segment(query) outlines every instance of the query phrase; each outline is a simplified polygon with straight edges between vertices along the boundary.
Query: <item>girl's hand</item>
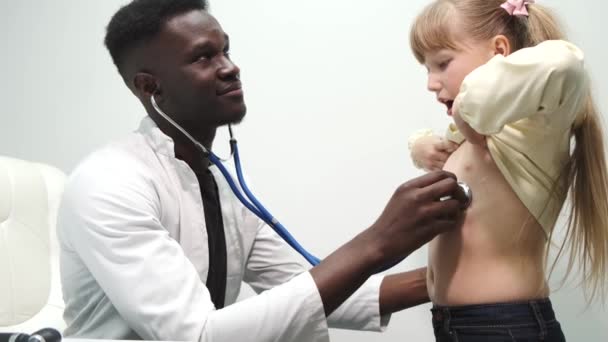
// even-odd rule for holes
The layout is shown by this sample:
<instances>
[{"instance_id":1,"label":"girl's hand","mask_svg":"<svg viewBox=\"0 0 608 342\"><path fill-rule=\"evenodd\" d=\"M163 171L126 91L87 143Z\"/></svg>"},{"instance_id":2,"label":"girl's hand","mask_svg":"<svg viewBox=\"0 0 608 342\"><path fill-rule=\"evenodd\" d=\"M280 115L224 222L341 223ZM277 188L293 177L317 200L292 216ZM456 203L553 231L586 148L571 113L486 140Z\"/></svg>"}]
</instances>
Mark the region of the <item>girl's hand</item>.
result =
<instances>
[{"instance_id":1,"label":"girl's hand","mask_svg":"<svg viewBox=\"0 0 608 342\"><path fill-rule=\"evenodd\" d=\"M460 145L435 135L431 136L424 136L417 139L413 144L411 150L411 156L416 166L428 171L435 171L442 170L445 163L449 157Z\"/></svg>"}]
</instances>

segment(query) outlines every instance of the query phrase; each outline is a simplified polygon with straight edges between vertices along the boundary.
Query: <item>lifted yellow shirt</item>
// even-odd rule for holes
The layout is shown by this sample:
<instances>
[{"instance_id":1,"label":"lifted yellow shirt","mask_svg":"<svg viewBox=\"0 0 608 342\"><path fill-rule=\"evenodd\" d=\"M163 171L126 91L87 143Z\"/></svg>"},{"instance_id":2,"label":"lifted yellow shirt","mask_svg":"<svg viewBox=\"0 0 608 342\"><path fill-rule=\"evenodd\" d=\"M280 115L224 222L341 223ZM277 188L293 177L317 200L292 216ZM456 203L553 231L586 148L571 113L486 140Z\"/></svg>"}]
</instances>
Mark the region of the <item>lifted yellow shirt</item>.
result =
<instances>
[{"instance_id":1,"label":"lifted yellow shirt","mask_svg":"<svg viewBox=\"0 0 608 342\"><path fill-rule=\"evenodd\" d=\"M469 74L462 83L459 95L455 98L454 106L464 121L480 134L487 136L487 145L496 164L519 198L548 234L554 226L567 194L566 177L560 178L570 157L571 130L583 108L589 89L588 77L584 65L583 51L567 41L554 40L541 43L534 47L519 50L506 57L499 54ZM452 125L447 134L447 138L461 142L463 138Z\"/></svg>"}]
</instances>

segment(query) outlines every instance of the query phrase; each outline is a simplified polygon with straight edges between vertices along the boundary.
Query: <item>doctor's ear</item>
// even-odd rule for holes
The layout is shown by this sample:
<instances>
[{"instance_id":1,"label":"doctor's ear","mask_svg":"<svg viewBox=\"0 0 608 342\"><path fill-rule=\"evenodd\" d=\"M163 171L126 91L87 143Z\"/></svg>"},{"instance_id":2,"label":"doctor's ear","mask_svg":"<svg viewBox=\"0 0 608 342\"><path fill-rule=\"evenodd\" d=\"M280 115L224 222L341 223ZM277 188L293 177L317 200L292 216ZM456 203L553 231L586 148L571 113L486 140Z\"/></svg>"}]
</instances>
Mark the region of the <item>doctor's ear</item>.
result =
<instances>
[{"instance_id":1,"label":"doctor's ear","mask_svg":"<svg viewBox=\"0 0 608 342\"><path fill-rule=\"evenodd\" d=\"M149 99L153 95L161 95L161 89L159 84L157 80L153 75L146 73L141 72L134 75L133 83L135 90L140 97Z\"/></svg>"}]
</instances>

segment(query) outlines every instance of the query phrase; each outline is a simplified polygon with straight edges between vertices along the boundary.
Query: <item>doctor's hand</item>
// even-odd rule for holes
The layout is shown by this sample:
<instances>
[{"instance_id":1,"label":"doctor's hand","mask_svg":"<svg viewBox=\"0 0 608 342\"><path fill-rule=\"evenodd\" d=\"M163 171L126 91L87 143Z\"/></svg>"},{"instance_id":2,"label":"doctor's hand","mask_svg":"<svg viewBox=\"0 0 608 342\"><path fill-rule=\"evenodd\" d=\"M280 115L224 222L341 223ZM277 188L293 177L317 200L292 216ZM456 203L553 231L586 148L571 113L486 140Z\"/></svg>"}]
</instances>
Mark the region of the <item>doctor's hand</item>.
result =
<instances>
[{"instance_id":1,"label":"doctor's hand","mask_svg":"<svg viewBox=\"0 0 608 342\"><path fill-rule=\"evenodd\" d=\"M400 186L389 201L383 212L374 224L365 233L370 234L372 243L378 250L381 259L386 263L396 262L410 254L432 239L437 235L456 227L461 219L466 196L458 186L456 176L449 172L437 171L414 179ZM439 200L448 196L452 199Z\"/></svg>"},{"instance_id":2,"label":"doctor's hand","mask_svg":"<svg viewBox=\"0 0 608 342\"><path fill-rule=\"evenodd\" d=\"M462 208L466 202L466 196L457 184L455 175L448 172L438 171L414 179L400 186L393 195L382 213L375 223L328 256L309 272L316 284L323 303L326 315L330 314L372 275L385 266L395 263L413 252L439 234L457 226L462 214ZM440 200L450 195L453 199Z\"/></svg>"}]
</instances>

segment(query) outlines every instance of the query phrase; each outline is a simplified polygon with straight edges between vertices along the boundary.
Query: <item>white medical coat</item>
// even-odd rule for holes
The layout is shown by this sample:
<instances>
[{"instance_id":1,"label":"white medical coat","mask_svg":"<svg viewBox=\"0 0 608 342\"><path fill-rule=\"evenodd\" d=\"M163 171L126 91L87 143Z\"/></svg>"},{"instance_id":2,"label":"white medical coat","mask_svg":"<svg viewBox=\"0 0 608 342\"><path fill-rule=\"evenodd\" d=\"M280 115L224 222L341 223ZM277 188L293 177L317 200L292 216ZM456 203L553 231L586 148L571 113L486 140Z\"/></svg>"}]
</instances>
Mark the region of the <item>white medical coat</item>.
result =
<instances>
[{"instance_id":1,"label":"white medical coat","mask_svg":"<svg viewBox=\"0 0 608 342\"><path fill-rule=\"evenodd\" d=\"M226 237L227 267L226 308L216 310L205 285L208 269L208 246L204 214L198 180L188 164L175 158L173 140L162 133L150 118L145 117L138 130L126 138L93 153L74 170L67 183L59 214L57 229L61 247L60 260L63 291L66 307L64 317L68 326L64 335L89 338L203 341L328 341L328 326L364 330L382 330L389 318L379 316L379 290L382 277L372 277L346 302L327 319L318 290L300 257L271 229L244 207L235 197L216 167L210 168L217 182ZM243 280L260 294L236 303Z\"/></svg>"}]
</instances>

